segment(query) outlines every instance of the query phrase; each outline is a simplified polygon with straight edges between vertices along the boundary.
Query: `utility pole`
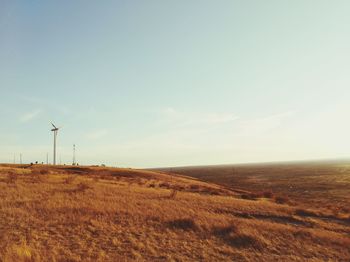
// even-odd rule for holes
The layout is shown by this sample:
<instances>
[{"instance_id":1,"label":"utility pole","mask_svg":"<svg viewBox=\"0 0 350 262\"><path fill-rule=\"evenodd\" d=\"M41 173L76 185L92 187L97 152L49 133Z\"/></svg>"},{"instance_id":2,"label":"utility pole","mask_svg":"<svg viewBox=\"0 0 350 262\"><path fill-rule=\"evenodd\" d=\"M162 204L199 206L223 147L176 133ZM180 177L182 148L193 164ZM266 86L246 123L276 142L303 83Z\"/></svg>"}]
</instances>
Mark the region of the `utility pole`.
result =
<instances>
[{"instance_id":1,"label":"utility pole","mask_svg":"<svg viewBox=\"0 0 350 262\"><path fill-rule=\"evenodd\" d=\"M73 165L76 165L76 159L75 155L76 149L75 144L73 144Z\"/></svg>"}]
</instances>

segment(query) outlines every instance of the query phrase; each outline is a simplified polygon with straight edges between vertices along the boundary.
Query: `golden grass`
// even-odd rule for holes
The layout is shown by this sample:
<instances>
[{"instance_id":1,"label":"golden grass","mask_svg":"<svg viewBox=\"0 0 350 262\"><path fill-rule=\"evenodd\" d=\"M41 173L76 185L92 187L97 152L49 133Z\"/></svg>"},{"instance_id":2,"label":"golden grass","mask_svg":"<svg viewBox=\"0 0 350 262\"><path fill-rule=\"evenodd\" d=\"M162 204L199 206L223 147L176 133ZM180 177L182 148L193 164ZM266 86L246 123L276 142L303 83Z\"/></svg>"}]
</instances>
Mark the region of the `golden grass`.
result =
<instances>
[{"instance_id":1,"label":"golden grass","mask_svg":"<svg viewBox=\"0 0 350 262\"><path fill-rule=\"evenodd\" d=\"M324 260L349 261L350 255L349 221L344 218L328 215L319 210L303 209L283 204L277 204L269 198L259 199L255 201L241 199L241 195L219 186L184 177L170 176L155 172L126 169L55 167L46 168L42 166L26 167L0 167L0 261L194 261L320 261ZM8 173L16 178L10 179Z\"/></svg>"},{"instance_id":2,"label":"golden grass","mask_svg":"<svg viewBox=\"0 0 350 262\"><path fill-rule=\"evenodd\" d=\"M194 177L203 181L216 183L227 187L237 192L246 191L245 198L261 198L263 193L270 192L274 195L273 198L278 202L288 203L292 205L302 205L307 208L319 208L334 214L350 214L350 163L345 161L335 161L327 162L322 162L281 163L271 164L255 164L237 165L172 168L173 173ZM162 171L168 171L166 168Z\"/></svg>"}]
</instances>

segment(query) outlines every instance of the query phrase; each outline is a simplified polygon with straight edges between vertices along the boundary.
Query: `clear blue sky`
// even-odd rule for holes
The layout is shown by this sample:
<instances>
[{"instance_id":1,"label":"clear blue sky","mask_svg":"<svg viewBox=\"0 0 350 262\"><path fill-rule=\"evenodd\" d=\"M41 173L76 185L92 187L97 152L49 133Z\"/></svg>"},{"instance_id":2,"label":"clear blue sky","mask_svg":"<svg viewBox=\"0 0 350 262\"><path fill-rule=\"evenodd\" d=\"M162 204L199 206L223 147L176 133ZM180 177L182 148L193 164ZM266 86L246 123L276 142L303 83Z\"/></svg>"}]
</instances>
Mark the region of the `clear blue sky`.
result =
<instances>
[{"instance_id":1,"label":"clear blue sky","mask_svg":"<svg viewBox=\"0 0 350 262\"><path fill-rule=\"evenodd\" d=\"M73 142L77 145L77 159L82 164L102 164L136 167L148 167L325 158L350 157L350 2L345 0L325 1L320 0L270 1L196 1L22 1L4 0L0 4L0 162L10 162L22 152L24 162L45 161L47 152L52 156L52 137L50 121L63 127L58 138L58 153L64 163L71 163Z\"/></svg>"}]
</instances>

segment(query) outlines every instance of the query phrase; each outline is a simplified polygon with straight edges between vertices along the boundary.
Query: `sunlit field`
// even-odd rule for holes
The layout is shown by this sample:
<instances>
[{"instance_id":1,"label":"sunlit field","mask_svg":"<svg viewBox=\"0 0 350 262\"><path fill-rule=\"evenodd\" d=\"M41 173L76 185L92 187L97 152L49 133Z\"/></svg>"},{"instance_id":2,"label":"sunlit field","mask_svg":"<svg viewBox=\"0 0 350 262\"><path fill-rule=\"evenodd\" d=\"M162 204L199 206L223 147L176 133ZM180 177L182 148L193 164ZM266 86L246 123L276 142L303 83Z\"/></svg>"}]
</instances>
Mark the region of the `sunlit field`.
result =
<instances>
[{"instance_id":1,"label":"sunlit field","mask_svg":"<svg viewBox=\"0 0 350 262\"><path fill-rule=\"evenodd\" d=\"M350 161L316 161L314 162L291 162L287 163L255 164L216 166L190 167L183 168L163 169L166 171L191 176L206 181L217 183L235 190L240 189L250 191L256 195L267 193L277 195L289 202L290 205L296 205L320 209L340 215L342 214L346 216L350 214Z\"/></svg>"},{"instance_id":2,"label":"sunlit field","mask_svg":"<svg viewBox=\"0 0 350 262\"><path fill-rule=\"evenodd\" d=\"M293 200L284 199L286 195L267 191L256 195L252 187L246 188L245 183L237 184L236 188L208 183L184 176L162 172L110 168L58 166L60 167L2 165L0 169L0 256L2 261L179 261L321 261L325 260L340 261L350 261L350 220L348 210L335 213L332 209L311 207L310 205L296 205ZM306 200L311 195L304 194Z\"/></svg>"}]
</instances>

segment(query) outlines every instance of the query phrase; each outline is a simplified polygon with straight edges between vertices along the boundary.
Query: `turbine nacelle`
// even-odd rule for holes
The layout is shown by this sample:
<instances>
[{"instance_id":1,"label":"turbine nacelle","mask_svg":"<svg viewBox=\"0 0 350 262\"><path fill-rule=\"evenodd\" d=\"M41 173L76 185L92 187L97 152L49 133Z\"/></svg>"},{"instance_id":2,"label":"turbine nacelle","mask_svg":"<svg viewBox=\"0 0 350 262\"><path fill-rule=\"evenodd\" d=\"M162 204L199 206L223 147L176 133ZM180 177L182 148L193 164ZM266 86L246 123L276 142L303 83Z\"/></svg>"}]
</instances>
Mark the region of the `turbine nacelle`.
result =
<instances>
[{"instance_id":1,"label":"turbine nacelle","mask_svg":"<svg viewBox=\"0 0 350 262\"><path fill-rule=\"evenodd\" d=\"M62 127L56 127L51 121L51 125L55 128L51 129L51 131L55 132L53 131L57 131Z\"/></svg>"}]
</instances>

